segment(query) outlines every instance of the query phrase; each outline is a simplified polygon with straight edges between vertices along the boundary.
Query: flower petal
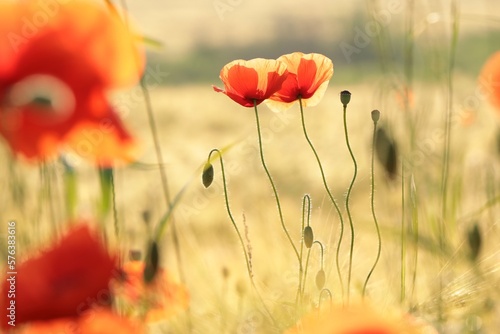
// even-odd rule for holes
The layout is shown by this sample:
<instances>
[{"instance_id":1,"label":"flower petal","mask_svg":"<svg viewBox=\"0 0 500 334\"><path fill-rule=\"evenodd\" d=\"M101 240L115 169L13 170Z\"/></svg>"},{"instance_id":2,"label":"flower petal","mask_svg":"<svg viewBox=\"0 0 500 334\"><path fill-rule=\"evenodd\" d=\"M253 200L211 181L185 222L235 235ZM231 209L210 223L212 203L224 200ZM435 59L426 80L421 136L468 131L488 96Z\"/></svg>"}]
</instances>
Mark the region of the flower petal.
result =
<instances>
[{"instance_id":1,"label":"flower petal","mask_svg":"<svg viewBox=\"0 0 500 334\"><path fill-rule=\"evenodd\" d=\"M483 91L482 93L486 95L494 107L500 112L500 51L498 51L491 56L490 56L484 65L481 71L479 78L479 85Z\"/></svg>"}]
</instances>

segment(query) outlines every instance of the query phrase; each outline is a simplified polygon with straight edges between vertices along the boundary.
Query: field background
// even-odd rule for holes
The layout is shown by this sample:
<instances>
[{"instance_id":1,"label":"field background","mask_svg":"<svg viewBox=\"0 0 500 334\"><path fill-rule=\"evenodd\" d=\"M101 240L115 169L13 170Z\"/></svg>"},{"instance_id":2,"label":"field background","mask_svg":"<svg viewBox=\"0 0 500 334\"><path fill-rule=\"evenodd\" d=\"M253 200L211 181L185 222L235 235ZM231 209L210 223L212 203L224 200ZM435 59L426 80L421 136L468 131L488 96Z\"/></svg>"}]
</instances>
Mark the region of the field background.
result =
<instances>
[{"instance_id":1,"label":"field background","mask_svg":"<svg viewBox=\"0 0 500 334\"><path fill-rule=\"evenodd\" d=\"M441 219L440 196L444 117L447 108L449 47L452 36L450 1L416 1L411 15L408 1L389 17L386 24L349 58L342 51L342 42L355 46L356 34L374 21L373 14L389 10L395 1L307 2L273 1L173 1L145 0L128 2L128 9L138 30L161 44L147 46L148 64L145 74L156 120L171 197L186 189L175 209L173 222L178 232L183 272L191 297L191 311L157 327L158 332L186 332L191 317L193 333L275 333L258 310L260 303L252 296L241 248L225 210L219 163L215 163L215 182L208 190L201 185L201 169L211 149L234 145L225 154L231 208L242 232L246 229L250 241L255 279L267 305L273 310L284 329L293 323L288 313L296 294L298 266L281 228L272 192L259 161L253 110L241 107L222 94L215 93L210 85L222 85L217 75L224 64L235 59L272 58L294 51L323 53L333 60L335 72L322 103L305 110L308 130L322 160L330 187L341 207L354 170L345 143L339 92L346 89L353 94L347 111L350 139L360 168L352 194L351 205L356 230L352 290L356 299L376 253L376 236L370 209L370 162L373 125L369 113L374 109L381 110L381 123L399 145L397 178L389 180L378 162L375 166L375 204L383 235L382 257L367 289L376 305L411 310L431 322L436 321L440 276L444 283L443 301L446 324L441 330L448 333L493 333L499 327L499 237L497 201L500 162L497 148L498 114L483 95L478 94L477 77L486 58L500 47L500 4L495 1L456 1L460 26L452 79L453 87L446 251L441 254L437 248L436 226ZM316 161L303 136L298 105L283 114L275 114L263 104L259 108L264 135L264 151L280 195L286 223L297 245L300 239L302 196L309 193L313 203L311 221L316 238L325 244L326 286L332 291L335 302L340 302L341 294L334 261L339 231L338 217L324 190ZM141 142L141 154L136 164L116 169L117 210L121 233L115 242L125 249L144 249L148 232L167 210L160 185L159 170L140 86L110 96L128 126ZM49 238L52 228L66 219L62 186L64 170L58 162L41 169L12 160L2 145L3 169L0 220L16 219L22 244L28 253ZM401 303L401 221L411 222L410 180L413 179L421 234L416 281L412 281L415 246L408 244L406 296ZM99 196L97 171L74 155L68 157L78 174L79 194L78 211L82 217L95 218ZM407 82L404 47L408 45L407 24L410 14L414 19L412 105L406 111L401 96ZM480 259L474 263L467 259L467 232L477 222L484 238ZM162 263L175 277L180 277L170 228L162 243ZM306 291L312 303L317 303L318 293L313 280L319 265L318 250L314 248ZM347 269L349 235L347 227L341 255L343 271ZM145 210L151 217L150 227L142 221ZM412 137L408 124L409 118L416 129ZM405 213L402 208L402 183L404 187ZM401 161L409 163L402 176ZM112 218L106 222L112 235ZM225 12L216 9L222 2Z\"/></svg>"}]
</instances>

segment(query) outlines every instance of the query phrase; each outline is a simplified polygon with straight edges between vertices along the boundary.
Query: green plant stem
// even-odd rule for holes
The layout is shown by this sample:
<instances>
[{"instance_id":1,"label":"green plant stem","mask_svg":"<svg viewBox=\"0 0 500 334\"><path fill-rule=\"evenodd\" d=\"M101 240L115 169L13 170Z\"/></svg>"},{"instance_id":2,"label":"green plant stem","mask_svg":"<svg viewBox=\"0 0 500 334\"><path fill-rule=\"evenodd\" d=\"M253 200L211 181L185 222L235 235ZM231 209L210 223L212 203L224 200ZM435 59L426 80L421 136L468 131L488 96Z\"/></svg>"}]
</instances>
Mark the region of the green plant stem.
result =
<instances>
[{"instance_id":1,"label":"green plant stem","mask_svg":"<svg viewBox=\"0 0 500 334\"><path fill-rule=\"evenodd\" d=\"M302 265L303 257L304 240L304 236L305 220L306 222L305 216L307 216L307 225L308 227L310 222L311 206L311 200L310 196L306 194L303 198L302 206L302 210L301 229L302 236L300 244L300 251L299 260ZM297 294L296 299L296 306L299 302L299 296L301 296L302 285L303 275L303 267L301 264L299 267L299 281ZM307 200L307 206L305 205Z\"/></svg>"},{"instance_id":2,"label":"green plant stem","mask_svg":"<svg viewBox=\"0 0 500 334\"><path fill-rule=\"evenodd\" d=\"M273 190L278 210L281 225L293 249L297 259L299 262L299 266L301 266L300 256L298 251L288 231L284 221L282 210L277 190L271 175L269 171L265 162L263 150L262 139L259 117L257 108L256 101L254 101L254 107L258 136L258 140L259 148L261 163L266 173Z\"/></svg>"},{"instance_id":3,"label":"green plant stem","mask_svg":"<svg viewBox=\"0 0 500 334\"><path fill-rule=\"evenodd\" d=\"M347 105L343 105L343 117L344 129L346 144L353 162L354 170L353 177L347 191L345 205L351 231L351 238L349 258L348 272L347 287L347 302L349 302L350 296L350 286L352 270L353 255L354 247L354 241L355 235L354 226L350 209L350 197L353 186L357 176L357 163L351 147L349 141L347 123Z\"/></svg>"},{"instance_id":4,"label":"green plant stem","mask_svg":"<svg viewBox=\"0 0 500 334\"><path fill-rule=\"evenodd\" d=\"M313 144L309 137L306 127L305 122L302 99L300 97L299 102L303 132L306 139L315 157L319 167L324 187L328 195L330 200L334 206L336 210L339 217L340 223L340 233L339 240L337 245L336 254L336 263L337 273L339 278L342 296L342 299L344 299L344 289L341 271L339 261L339 257L344 231L344 222L342 214L338 205L336 201L329 188L321 161Z\"/></svg>"},{"instance_id":5,"label":"green plant stem","mask_svg":"<svg viewBox=\"0 0 500 334\"><path fill-rule=\"evenodd\" d=\"M401 202L402 206L401 229L401 255L400 259L401 263L401 272L400 293L400 299L401 305L405 301L406 295L406 240L405 217L405 178L404 167L402 163L401 174Z\"/></svg>"},{"instance_id":6,"label":"green plant stem","mask_svg":"<svg viewBox=\"0 0 500 334\"><path fill-rule=\"evenodd\" d=\"M365 296L367 284L380 258L381 250L381 237L380 230L375 211L374 200L375 185L374 174L374 156L376 137L377 123L378 122L374 121L374 126L372 142L371 166L371 210L375 225L377 233L378 243L377 253L375 261L372 267L367 276L363 287L362 294L363 298Z\"/></svg>"},{"instance_id":7,"label":"green plant stem","mask_svg":"<svg viewBox=\"0 0 500 334\"><path fill-rule=\"evenodd\" d=\"M116 200L115 179L114 175L115 175L114 171L111 167L110 171L110 175L111 195L112 203L113 215L114 229L115 235L118 239L119 231L119 225L117 209Z\"/></svg>"},{"instance_id":8,"label":"green plant stem","mask_svg":"<svg viewBox=\"0 0 500 334\"><path fill-rule=\"evenodd\" d=\"M209 154L208 161L211 161L211 155L215 152L218 154L220 162L222 176L224 197L225 199L225 206L229 217L234 228L236 232L241 246L243 250L246 265L249 278L251 283L254 290L261 302L266 312L269 316L272 321L276 324L276 321L267 307L263 299L258 290L253 277L252 266L251 268L250 258L242 236L236 223L230 208L227 188L227 184L225 170L223 161L222 154L218 149L212 149Z\"/></svg>"}]
</instances>

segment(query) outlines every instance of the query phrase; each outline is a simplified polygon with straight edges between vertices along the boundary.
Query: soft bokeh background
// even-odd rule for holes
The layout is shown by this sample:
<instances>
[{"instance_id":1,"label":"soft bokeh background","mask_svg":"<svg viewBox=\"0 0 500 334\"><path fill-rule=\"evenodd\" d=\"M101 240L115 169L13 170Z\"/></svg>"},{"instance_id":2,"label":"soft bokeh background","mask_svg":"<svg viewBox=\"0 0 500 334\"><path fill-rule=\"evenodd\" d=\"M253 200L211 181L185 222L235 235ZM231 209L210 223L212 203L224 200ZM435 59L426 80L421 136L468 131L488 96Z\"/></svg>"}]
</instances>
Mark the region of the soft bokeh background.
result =
<instances>
[{"instance_id":1,"label":"soft bokeh background","mask_svg":"<svg viewBox=\"0 0 500 334\"><path fill-rule=\"evenodd\" d=\"M407 297L401 308L412 309L429 320L435 320L437 291L436 280L442 264L435 250L435 227L439 217L443 120L447 105L449 52L452 18L450 1L414 1L389 1L321 1L209 0L175 1L143 0L126 3L135 24L144 35L159 42L147 46L149 63L145 75L159 134L172 199L186 186L173 220L179 235L183 273L190 292L194 333L252 333L269 332L251 292L241 249L224 207L219 163L215 163L215 184L208 190L201 185L201 169L211 149L235 144L225 155L231 208L243 234L250 241L255 279L266 302L286 325L291 320L287 313L296 293L298 267L282 231L271 190L259 161L253 111L242 107L212 90L211 85L222 85L217 75L224 64L235 59L272 58L294 51L323 53L332 59L336 70L322 103L306 110L306 121L311 138L323 162L330 186L341 207L353 172L343 133L340 91L348 88L353 96L348 108L348 128L359 168L351 205L357 230L353 274L353 293L357 296L375 256L376 240L370 209L370 162L372 130L371 109L381 110L381 123L395 139L409 166L392 181L385 176L381 164L376 164L376 206L384 236L382 258L369 286L369 293L381 307L398 305L400 297L400 230L402 215L402 177L407 198L413 174L422 234L417 280L412 284L414 246L409 246ZM459 34L453 78L453 112L450 175L450 250L444 257L445 305L451 332L476 331L478 318L493 327L498 325L498 274L498 213L493 206L477 215L476 211L498 195L499 163L496 148L497 114L477 89L477 76L486 58L500 47L500 3L492 0L464 1L453 2L458 6ZM325 193L315 159L303 137L297 105L283 114L273 114L264 104L259 107L263 129L266 158L281 197L287 225L297 245L300 239L302 195L312 195L312 223L316 238L324 243L327 284L337 302L341 294L334 264L334 251L339 235L339 220ZM140 162L117 170L116 179L119 221L122 225L120 244L125 249L143 249L149 232L166 210L160 185L159 170L140 86L113 95L114 104L142 144ZM21 163L8 162L9 190L1 194L7 210L0 212L2 220L49 222L53 217L62 222L65 214L61 199L62 166L54 165L44 173ZM99 199L99 185L95 170L77 157L68 158L79 172L79 213L92 218ZM466 261L465 233L476 220L483 227L485 252L478 268ZM170 229L162 242L163 264L180 279ZM314 303L319 297L313 279L319 266L318 249L313 250L306 292ZM44 239L42 228L18 224L31 249ZM401 95L405 85L411 86L412 103L406 111ZM413 44L412 78L410 82L405 47ZM342 269L347 270L348 236L342 247ZM186 316L180 316L174 328L181 332L186 326ZM384 22L377 33L368 33L376 22L374 15ZM414 40L408 38L408 20L412 16ZM141 218L146 210L153 226L147 226ZM407 120L411 120L417 130L411 136ZM161 325L167 333L173 324ZM483 274L476 275L479 266Z\"/></svg>"}]
</instances>

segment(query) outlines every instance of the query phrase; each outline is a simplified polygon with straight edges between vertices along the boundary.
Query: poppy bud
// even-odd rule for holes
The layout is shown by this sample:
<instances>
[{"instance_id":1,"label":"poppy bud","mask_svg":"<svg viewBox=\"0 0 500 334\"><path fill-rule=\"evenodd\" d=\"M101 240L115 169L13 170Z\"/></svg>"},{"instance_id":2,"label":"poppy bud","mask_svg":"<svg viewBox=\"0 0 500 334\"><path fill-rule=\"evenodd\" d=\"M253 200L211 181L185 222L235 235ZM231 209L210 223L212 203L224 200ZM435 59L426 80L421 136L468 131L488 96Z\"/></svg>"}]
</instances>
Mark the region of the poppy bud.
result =
<instances>
[{"instance_id":1,"label":"poppy bud","mask_svg":"<svg viewBox=\"0 0 500 334\"><path fill-rule=\"evenodd\" d=\"M158 271L159 261L159 250L158 245L156 241L151 241L149 247L147 256L145 262L145 267L143 276L144 282L148 283L152 282L156 275Z\"/></svg>"},{"instance_id":2,"label":"poppy bud","mask_svg":"<svg viewBox=\"0 0 500 334\"><path fill-rule=\"evenodd\" d=\"M377 123L380 118L380 111L378 110L373 110L371 113L371 117L374 123Z\"/></svg>"},{"instance_id":3,"label":"poppy bud","mask_svg":"<svg viewBox=\"0 0 500 334\"><path fill-rule=\"evenodd\" d=\"M204 167L203 169L202 178L203 185L207 188L212 184L214 176L214 172L213 165L209 162L207 162Z\"/></svg>"},{"instance_id":4,"label":"poppy bud","mask_svg":"<svg viewBox=\"0 0 500 334\"><path fill-rule=\"evenodd\" d=\"M475 261L479 255L481 249L482 243L482 239L480 231L479 226L476 222L468 232L468 245L470 249L470 254L471 260Z\"/></svg>"},{"instance_id":5,"label":"poppy bud","mask_svg":"<svg viewBox=\"0 0 500 334\"><path fill-rule=\"evenodd\" d=\"M341 91L340 96L341 104L342 102L343 106L347 106L347 105L350 101L351 97L351 93L349 91L345 90L343 91Z\"/></svg>"},{"instance_id":6,"label":"poppy bud","mask_svg":"<svg viewBox=\"0 0 500 334\"><path fill-rule=\"evenodd\" d=\"M326 279L325 275L325 271L322 269L320 269L317 274L316 277L316 284L318 289L320 290L324 287Z\"/></svg>"},{"instance_id":7,"label":"poppy bud","mask_svg":"<svg viewBox=\"0 0 500 334\"><path fill-rule=\"evenodd\" d=\"M375 142L375 152L378 159L384 168L386 172L390 179L394 179L395 178L398 166L397 165L397 147L395 142L389 135L384 128L380 127L377 130Z\"/></svg>"},{"instance_id":8,"label":"poppy bud","mask_svg":"<svg viewBox=\"0 0 500 334\"><path fill-rule=\"evenodd\" d=\"M311 226L306 226L304 229L303 234L304 242L307 248L311 248L314 240L313 230L312 230Z\"/></svg>"}]
</instances>

